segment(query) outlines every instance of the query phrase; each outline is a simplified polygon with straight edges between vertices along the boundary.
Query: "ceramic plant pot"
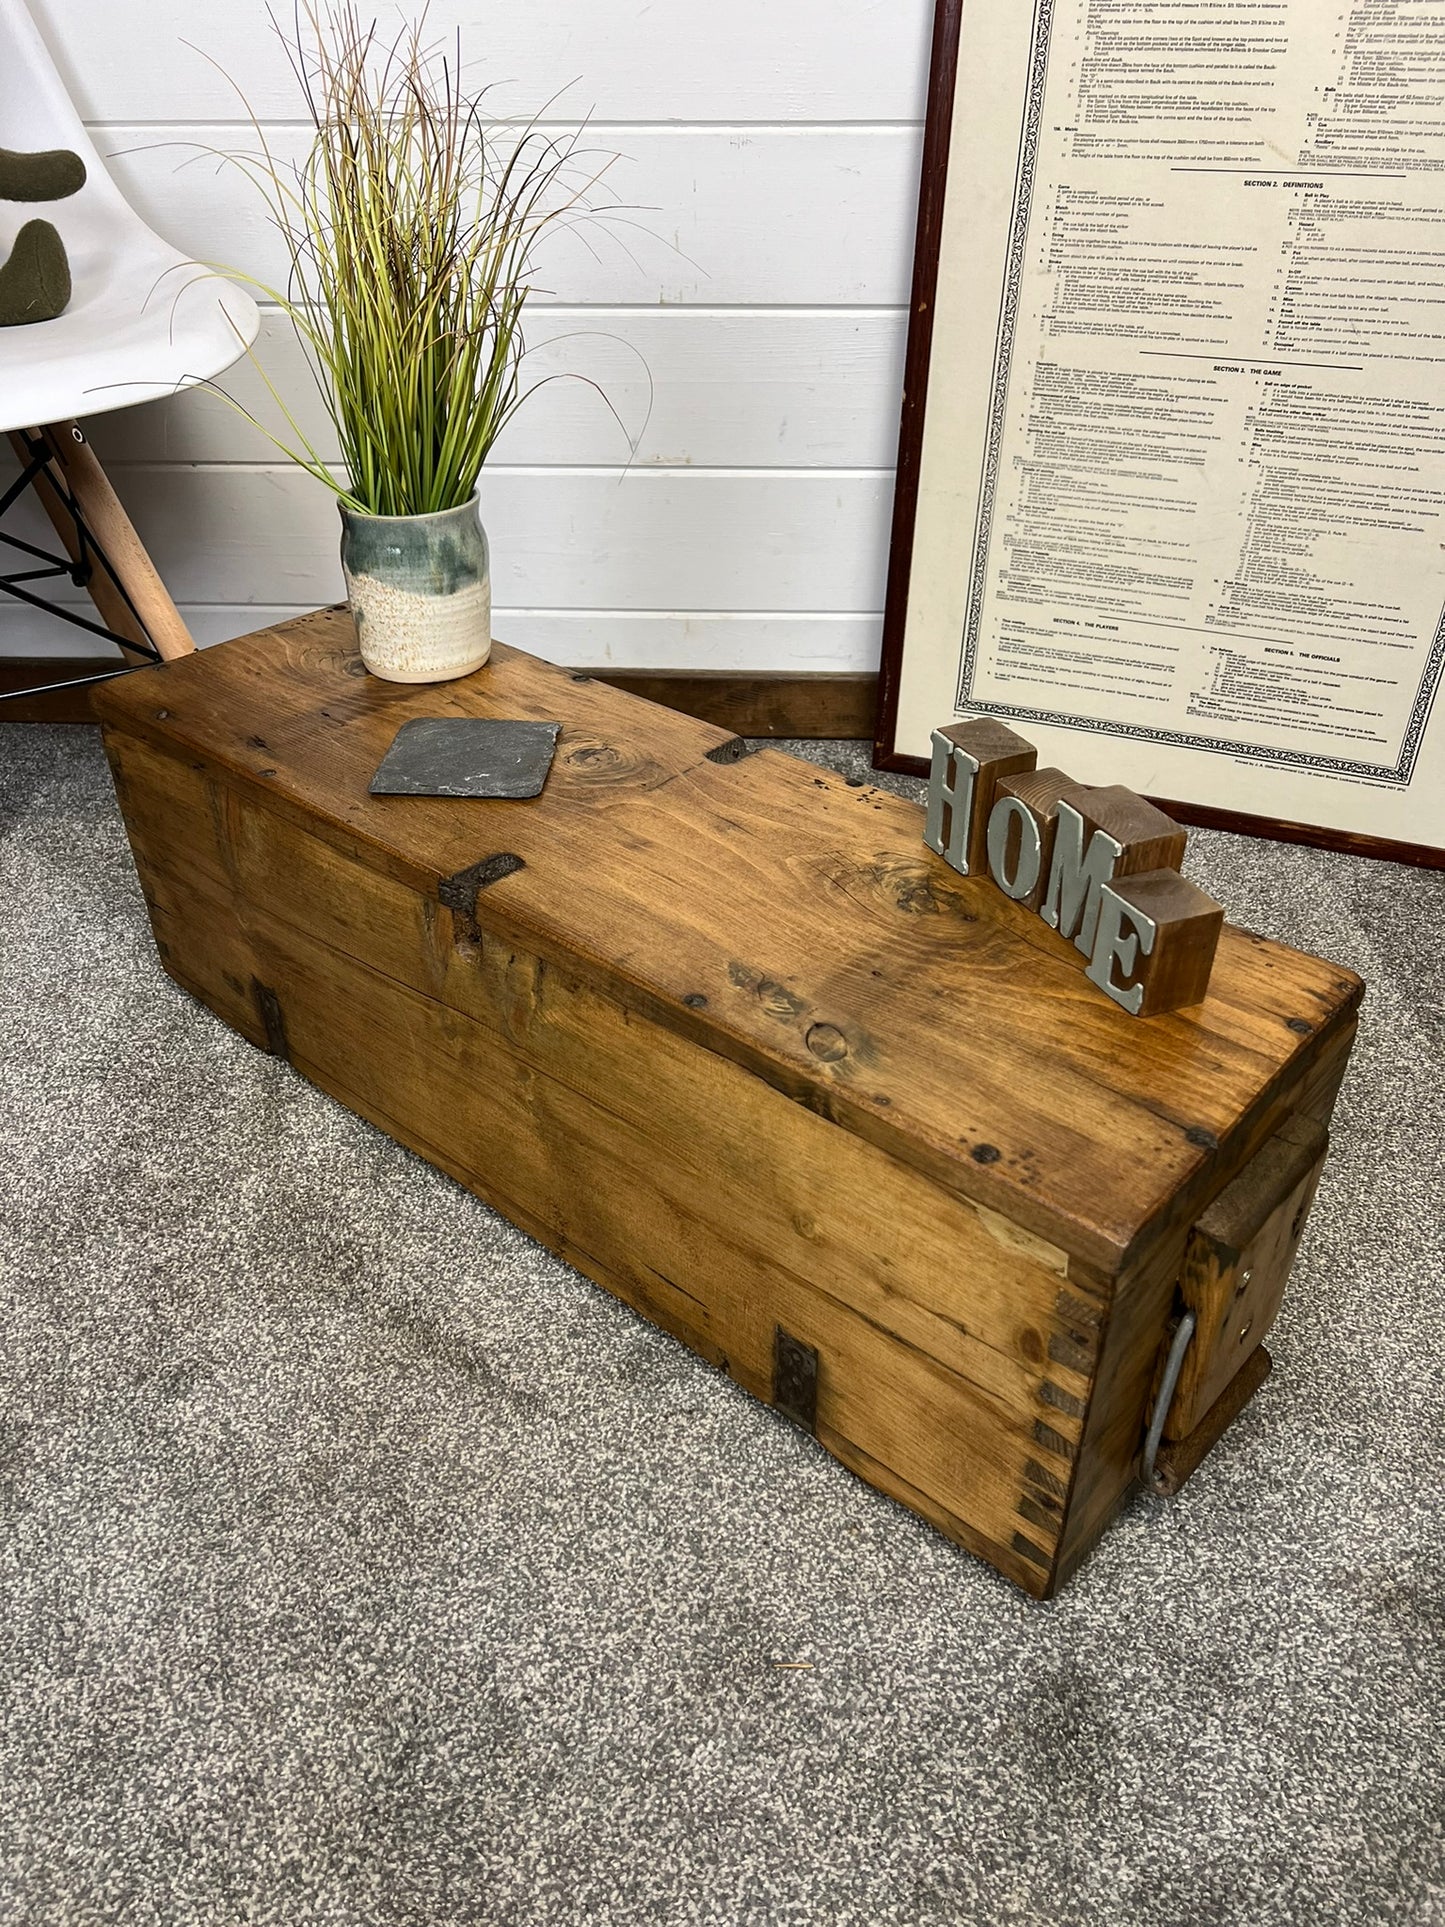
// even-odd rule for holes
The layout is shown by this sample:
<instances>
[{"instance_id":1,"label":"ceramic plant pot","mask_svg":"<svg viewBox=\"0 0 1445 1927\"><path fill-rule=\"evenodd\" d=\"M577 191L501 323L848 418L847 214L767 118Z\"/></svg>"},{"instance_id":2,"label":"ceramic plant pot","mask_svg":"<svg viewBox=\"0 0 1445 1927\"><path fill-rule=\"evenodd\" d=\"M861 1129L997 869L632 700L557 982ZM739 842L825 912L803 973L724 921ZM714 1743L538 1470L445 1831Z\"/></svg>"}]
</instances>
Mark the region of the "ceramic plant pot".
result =
<instances>
[{"instance_id":1,"label":"ceramic plant pot","mask_svg":"<svg viewBox=\"0 0 1445 1927\"><path fill-rule=\"evenodd\" d=\"M372 674L395 683L432 683L462 677L487 663L491 647L491 601L488 547L475 498L458 508L413 516L384 516L358 513L343 507L341 554L350 608L356 624L362 661Z\"/></svg>"}]
</instances>

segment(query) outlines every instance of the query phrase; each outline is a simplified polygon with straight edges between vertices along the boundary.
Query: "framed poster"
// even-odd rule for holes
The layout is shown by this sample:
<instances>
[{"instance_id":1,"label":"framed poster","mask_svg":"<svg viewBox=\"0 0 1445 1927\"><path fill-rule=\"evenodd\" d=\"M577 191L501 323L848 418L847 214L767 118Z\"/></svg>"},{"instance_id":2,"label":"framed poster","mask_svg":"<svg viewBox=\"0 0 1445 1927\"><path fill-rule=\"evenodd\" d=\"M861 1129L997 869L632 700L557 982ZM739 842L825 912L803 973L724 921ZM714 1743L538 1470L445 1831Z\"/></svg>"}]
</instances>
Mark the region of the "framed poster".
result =
<instances>
[{"instance_id":1,"label":"framed poster","mask_svg":"<svg viewBox=\"0 0 1445 1927\"><path fill-rule=\"evenodd\" d=\"M1086 783L1124 782L1184 819L1445 868L1445 92L1445 24L1412 19L1410 58L1400 54L1397 11L1370 0L1287 0L1253 11L1212 0L1185 9L1090 0L938 0L880 691L878 767L925 772L931 729L961 716L999 716Z\"/></svg>"}]
</instances>

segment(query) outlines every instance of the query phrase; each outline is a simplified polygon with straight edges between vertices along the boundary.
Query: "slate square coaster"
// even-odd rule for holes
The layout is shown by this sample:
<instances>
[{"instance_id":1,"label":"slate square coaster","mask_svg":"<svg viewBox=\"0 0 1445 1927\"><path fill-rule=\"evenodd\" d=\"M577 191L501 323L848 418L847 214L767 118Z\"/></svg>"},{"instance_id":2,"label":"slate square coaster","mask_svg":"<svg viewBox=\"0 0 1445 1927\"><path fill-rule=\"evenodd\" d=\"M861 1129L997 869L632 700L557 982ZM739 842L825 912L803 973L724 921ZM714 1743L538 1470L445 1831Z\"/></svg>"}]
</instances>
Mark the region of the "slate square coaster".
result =
<instances>
[{"instance_id":1,"label":"slate square coaster","mask_svg":"<svg viewBox=\"0 0 1445 1927\"><path fill-rule=\"evenodd\" d=\"M518 799L536 797L542 790L553 759L561 723L461 718L416 718L401 726L369 785L372 794Z\"/></svg>"}]
</instances>

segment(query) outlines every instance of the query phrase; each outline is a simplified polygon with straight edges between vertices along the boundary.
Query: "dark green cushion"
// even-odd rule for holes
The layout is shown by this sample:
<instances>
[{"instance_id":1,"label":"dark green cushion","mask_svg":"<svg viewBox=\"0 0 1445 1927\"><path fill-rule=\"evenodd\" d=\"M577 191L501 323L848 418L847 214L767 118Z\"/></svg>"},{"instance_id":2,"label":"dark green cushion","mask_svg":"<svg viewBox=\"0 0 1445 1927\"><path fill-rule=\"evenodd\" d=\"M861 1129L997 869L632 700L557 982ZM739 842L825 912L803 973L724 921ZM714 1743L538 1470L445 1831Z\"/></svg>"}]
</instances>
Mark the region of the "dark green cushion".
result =
<instances>
[{"instance_id":1,"label":"dark green cushion","mask_svg":"<svg viewBox=\"0 0 1445 1927\"><path fill-rule=\"evenodd\" d=\"M47 221L31 220L20 230L8 259L0 268L0 327L50 320L62 313L71 298L71 278L65 249L57 230Z\"/></svg>"},{"instance_id":2,"label":"dark green cushion","mask_svg":"<svg viewBox=\"0 0 1445 1927\"><path fill-rule=\"evenodd\" d=\"M65 198L77 192L86 182L86 168L80 157L67 149L25 153L0 148L0 200L44 202Z\"/></svg>"}]
</instances>

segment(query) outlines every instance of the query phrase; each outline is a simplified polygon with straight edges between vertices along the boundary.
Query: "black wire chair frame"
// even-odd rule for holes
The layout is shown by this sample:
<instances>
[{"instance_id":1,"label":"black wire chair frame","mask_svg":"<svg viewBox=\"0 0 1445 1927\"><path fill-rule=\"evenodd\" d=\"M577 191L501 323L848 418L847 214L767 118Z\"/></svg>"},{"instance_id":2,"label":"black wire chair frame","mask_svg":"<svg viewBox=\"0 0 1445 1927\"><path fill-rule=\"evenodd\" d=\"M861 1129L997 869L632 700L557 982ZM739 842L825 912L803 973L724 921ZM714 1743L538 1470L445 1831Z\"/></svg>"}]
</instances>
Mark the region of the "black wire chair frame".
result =
<instances>
[{"instance_id":1,"label":"black wire chair frame","mask_svg":"<svg viewBox=\"0 0 1445 1927\"><path fill-rule=\"evenodd\" d=\"M0 702L78 688L123 676L163 659L106 551L87 522L82 505L38 432L22 429L14 439L25 449L21 472L0 497L0 521L15 508L27 491L44 479L61 506L74 535L75 555L60 555L40 547L0 527L0 544L39 565L0 573L0 592L144 658L98 673L19 689L0 691ZM50 600L28 585L67 577L76 587L88 588L100 569L129 611L144 642L120 634L70 606ZM78 440L83 438L81 430L71 430Z\"/></svg>"}]
</instances>

